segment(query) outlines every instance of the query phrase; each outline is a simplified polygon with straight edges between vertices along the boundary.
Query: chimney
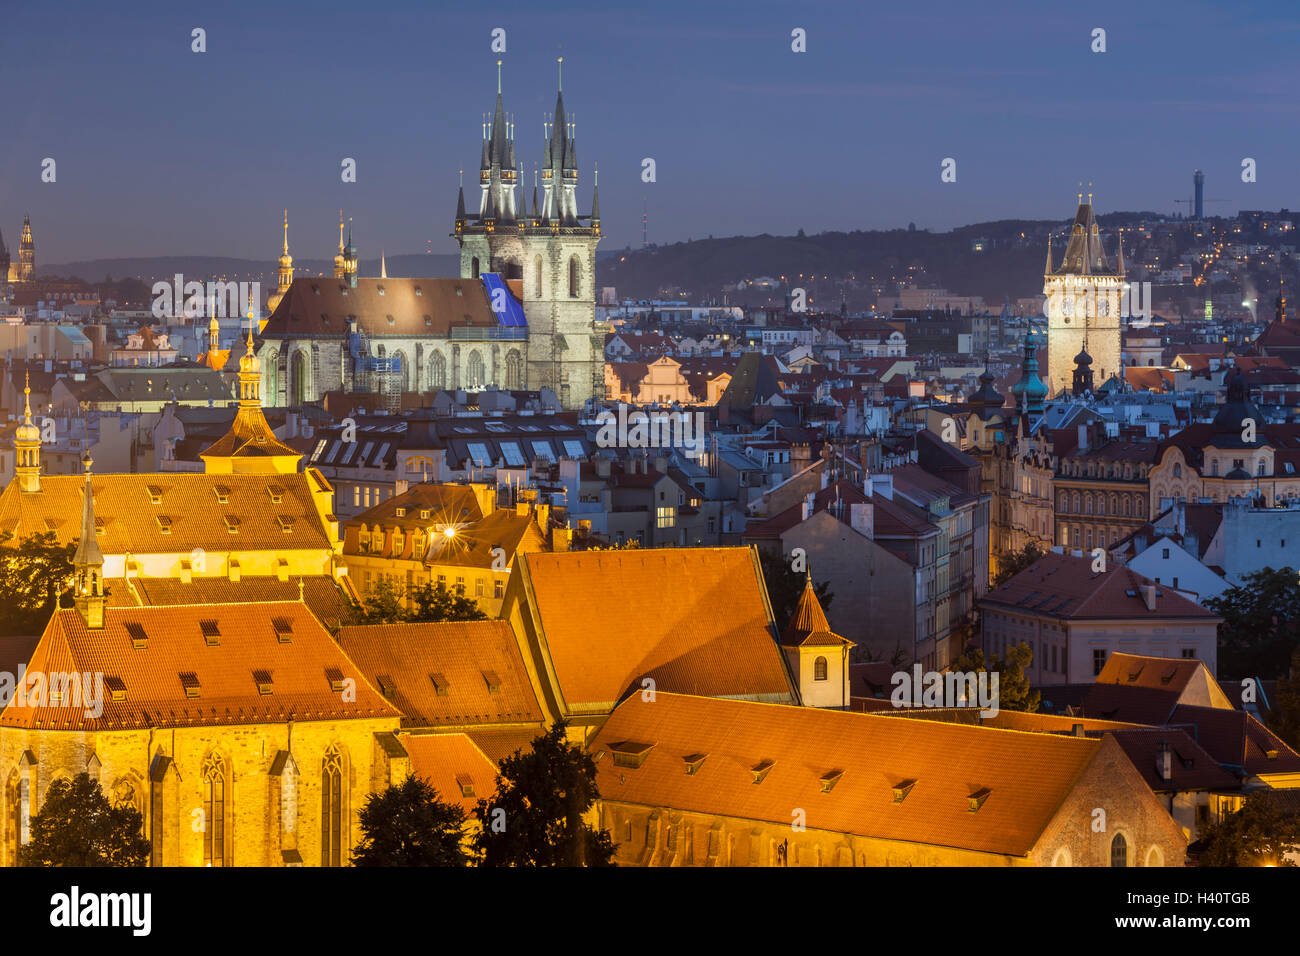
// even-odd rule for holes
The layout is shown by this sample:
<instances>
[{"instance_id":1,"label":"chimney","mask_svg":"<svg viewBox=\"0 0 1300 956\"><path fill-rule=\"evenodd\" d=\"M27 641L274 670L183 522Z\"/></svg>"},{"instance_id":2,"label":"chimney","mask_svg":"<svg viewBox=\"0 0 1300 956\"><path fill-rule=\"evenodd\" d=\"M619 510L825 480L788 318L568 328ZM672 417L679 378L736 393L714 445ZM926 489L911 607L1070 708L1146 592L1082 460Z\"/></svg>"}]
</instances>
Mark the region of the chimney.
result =
<instances>
[{"instance_id":1,"label":"chimney","mask_svg":"<svg viewBox=\"0 0 1300 956\"><path fill-rule=\"evenodd\" d=\"M1167 782L1172 779L1172 749L1167 741L1163 740L1158 745L1156 762L1157 770L1161 780Z\"/></svg>"},{"instance_id":2,"label":"chimney","mask_svg":"<svg viewBox=\"0 0 1300 956\"><path fill-rule=\"evenodd\" d=\"M1072 727L1072 734L1076 737L1085 737L1084 725L1080 723L1075 723Z\"/></svg>"},{"instance_id":3,"label":"chimney","mask_svg":"<svg viewBox=\"0 0 1300 956\"><path fill-rule=\"evenodd\" d=\"M611 468L610 458L604 456L600 456L595 459L595 468L597 477L610 478Z\"/></svg>"},{"instance_id":4,"label":"chimney","mask_svg":"<svg viewBox=\"0 0 1300 956\"><path fill-rule=\"evenodd\" d=\"M1143 600L1148 610L1152 612L1156 611L1156 599L1157 589L1155 584L1144 584L1140 586L1140 592Z\"/></svg>"},{"instance_id":5,"label":"chimney","mask_svg":"<svg viewBox=\"0 0 1300 956\"><path fill-rule=\"evenodd\" d=\"M870 540L874 536L873 503L869 502L855 502L850 505L850 523L852 528Z\"/></svg>"},{"instance_id":6,"label":"chimney","mask_svg":"<svg viewBox=\"0 0 1300 956\"><path fill-rule=\"evenodd\" d=\"M815 493L809 492L806 496L803 503L801 520L807 521L812 514L815 504Z\"/></svg>"},{"instance_id":7,"label":"chimney","mask_svg":"<svg viewBox=\"0 0 1300 956\"><path fill-rule=\"evenodd\" d=\"M571 550L573 535L573 529L558 527L553 529L552 534L552 543L554 552L567 552Z\"/></svg>"},{"instance_id":8,"label":"chimney","mask_svg":"<svg viewBox=\"0 0 1300 956\"><path fill-rule=\"evenodd\" d=\"M653 459L653 463L655 470L662 474L666 474L668 467L668 460L666 456L659 454Z\"/></svg>"},{"instance_id":9,"label":"chimney","mask_svg":"<svg viewBox=\"0 0 1300 956\"><path fill-rule=\"evenodd\" d=\"M892 501L893 497L893 479L891 474L876 475L874 474L869 477L869 489L872 494L879 494L884 498Z\"/></svg>"}]
</instances>

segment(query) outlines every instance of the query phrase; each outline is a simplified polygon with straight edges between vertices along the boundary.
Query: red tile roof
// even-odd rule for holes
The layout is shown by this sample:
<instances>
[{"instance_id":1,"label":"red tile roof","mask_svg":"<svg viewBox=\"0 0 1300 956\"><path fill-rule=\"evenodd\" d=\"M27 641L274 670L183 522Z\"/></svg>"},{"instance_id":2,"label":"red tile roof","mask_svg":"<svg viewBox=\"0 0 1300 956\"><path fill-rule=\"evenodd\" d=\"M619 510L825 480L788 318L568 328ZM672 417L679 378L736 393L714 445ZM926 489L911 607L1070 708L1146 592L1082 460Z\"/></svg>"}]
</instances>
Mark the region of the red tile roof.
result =
<instances>
[{"instance_id":1,"label":"red tile roof","mask_svg":"<svg viewBox=\"0 0 1300 956\"><path fill-rule=\"evenodd\" d=\"M400 733L397 738L410 756L412 774L427 781L438 793L444 803L459 804L470 816L479 798L490 801L496 792L497 767L467 735L459 733L413 735L409 733Z\"/></svg>"},{"instance_id":2,"label":"red tile roof","mask_svg":"<svg viewBox=\"0 0 1300 956\"><path fill-rule=\"evenodd\" d=\"M797 700L778 646L756 554L749 548L670 548L617 551L519 555L516 560L540 628L547 668L553 667L560 693L571 712L603 713L649 677L658 690L787 701Z\"/></svg>"},{"instance_id":3,"label":"red tile roof","mask_svg":"<svg viewBox=\"0 0 1300 956\"><path fill-rule=\"evenodd\" d=\"M1028 855L1102 745L1095 739L997 730L938 722L900 719L822 709L662 694L651 704L634 694L615 710L588 749L596 759L601 796L608 800L790 825L793 808L806 809L808 828L1015 856ZM636 769L613 765L612 744L629 741L652 745L642 765ZM684 756L705 755L694 774L684 773ZM756 785L755 770L770 761L770 769ZM972 813L972 796L983 793L984 799Z\"/></svg>"},{"instance_id":4,"label":"red tile roof","mask_svg":"<svg viewBox=\"0 0 1300 956\"><path fill-rule=\"evenodd\" d=\"M153 728L369 718L400 718L400 714L366 680L304 604L292 602L107 609L104 629L91 630L77 609L56 611L29 662L28 672L103 674L104 693L100 717L86 717L84 707L46 701L44 706L22 705L17 695L0 716L0 725L55 730ZM187 696L182 674L197 679L198 697ZM356 700L345 700L349 678ZM114 701L110 692L116 686L123 698ZM270 693L263 693L258 683L270 685ZM204 634L216 631L215 644ZM271 681L259 680L262 671ZM281 639L286 626L289 640Z\"/></svg>"},{"instance_id":5,"label":"red tile roof","mask_svg":"<svg viewBox=\"0 0 1300 956\"><path fill-rule=\"evenodd\" d=\"M464 622L418 623L341 627L338 636L339 644L371 683L403 712L403 727L440 727L500 724L539 723L544 719L511 628L505 621Z\"/></svg>"},{"instance_id":6,"label":"red tile roof","mask_svg":"<svg viewBox=\"0 0 1300 956\"><path fill-rule=\"evenodd\" d=\"M1103 572L1093 572L1093 558L1050 553L996 589L989 591L980 602L1011 611L1039 614L1060 619L1197 619L1216 623L1220 619L1204 608L1174 591L1157 585L1126 567L1111 565ZM1140 589L1144 585L1156 586L1155 610L1148 610Z\"/></svg>"}]
</instances>

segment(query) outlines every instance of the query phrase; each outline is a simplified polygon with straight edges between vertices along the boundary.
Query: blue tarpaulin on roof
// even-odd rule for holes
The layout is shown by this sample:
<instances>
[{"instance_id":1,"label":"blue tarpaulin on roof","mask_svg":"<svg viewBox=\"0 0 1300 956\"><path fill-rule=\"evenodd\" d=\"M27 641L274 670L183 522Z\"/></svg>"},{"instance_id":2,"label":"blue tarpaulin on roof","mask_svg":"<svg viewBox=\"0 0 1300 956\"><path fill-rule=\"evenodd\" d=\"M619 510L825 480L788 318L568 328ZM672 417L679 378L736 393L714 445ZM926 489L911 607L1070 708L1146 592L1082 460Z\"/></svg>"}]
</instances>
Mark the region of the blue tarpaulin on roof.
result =
<instances>
[{"instance_id":1,"label":"blue tarpaulin on roof","mask_svg":"<svg viewBox=\"0 0 1300 956\"><path fill-rule=\"evenodd\" d=\"M506 285L500 274L492 273L482 273L480 277L487 292L489 303L498 319L499 325L509 327L526 327L527 323L522 306ZM504 307L498 309L498 304Z\"/></svg>"}]
</instances>

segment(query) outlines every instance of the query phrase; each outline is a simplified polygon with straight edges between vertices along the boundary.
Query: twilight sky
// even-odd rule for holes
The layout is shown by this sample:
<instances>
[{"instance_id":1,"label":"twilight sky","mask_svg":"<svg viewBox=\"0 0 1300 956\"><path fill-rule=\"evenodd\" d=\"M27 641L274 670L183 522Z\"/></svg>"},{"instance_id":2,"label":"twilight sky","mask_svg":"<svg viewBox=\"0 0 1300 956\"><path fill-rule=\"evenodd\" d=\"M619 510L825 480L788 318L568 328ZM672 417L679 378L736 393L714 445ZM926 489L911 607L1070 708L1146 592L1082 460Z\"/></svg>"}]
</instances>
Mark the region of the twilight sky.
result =
<instances>
[{"instance_id":1,"label":"twilight sky","mask_svg":"<svg viewBox=\"0 0 1300 956\"><path fill-rule=\"evenodd\" d=\"M556 0L552 2L210 2L50 3L6 4L0 36L0 232L15 255L23 212L32 214L40 264L113 256L203 254L272 259L279 253L281 209L289 207L291 251L298 257L332 257L340 205L351 218L360 255L449 252L458 168L478 169L481 114L494 104L496 69L490 31L505 28L504 93L529 183L542 149L542 113L555 105L555 56L564 55L565 106L578 120L581 207L589 207L592 163L600 163L605 249L639 244L643 198L653 243L723 235L905 226L938 228L997 218L1070 218L1078 181L1092 181L1098 209L1180 209L1195 166L1205 170L1209 214L1297 205L1294 166L1300 147L1300 9L1294 3L1114 2L841 2ZM342 158L357 159L358 183L340 182ZM192 28L207 29L207 53L190 52ZM1258 182L1240 182L1241 160L1257 160ZM957 183L940 183L940 162L957 160ZM791 29L807 30L807 53L791 52ZM641 183L642 158L656 159L657 183ZM39 181L44 157L57 161L57 183ZM1096 27L1106 29L1106 53L1090 51Z\"/></svg>"}]
</instances>

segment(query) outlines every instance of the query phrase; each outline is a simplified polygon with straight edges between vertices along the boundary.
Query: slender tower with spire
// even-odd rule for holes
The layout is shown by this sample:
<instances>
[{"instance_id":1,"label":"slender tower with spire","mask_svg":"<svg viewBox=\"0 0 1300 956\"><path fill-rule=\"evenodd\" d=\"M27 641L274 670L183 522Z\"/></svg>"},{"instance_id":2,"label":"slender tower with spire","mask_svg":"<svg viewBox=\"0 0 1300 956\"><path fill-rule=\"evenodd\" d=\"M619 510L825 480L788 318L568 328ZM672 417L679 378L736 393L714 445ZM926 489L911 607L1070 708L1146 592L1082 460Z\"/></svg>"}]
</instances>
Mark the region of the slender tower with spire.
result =
<instances>
[{"instance_id":1,"label":"slender tower with spire","mask_svg":"<svg viewBox=\"0 0 1300 956\"><path fill-rule=\"evenodd\" d=\"M30 404L30 373L26 377L24 390L25 402L23 422L16 427L13 442L16 455L14 473L15 479L22 493L39 493L41 489L40 478L41 469L40 458L41 432L39 428L33 423Z\"/></svg>"},{"instance_id":2,"label":"slender tower with spire","mask_svg":"<svg viewBox=\"0 0 1300 956\"><path fill-rule=\"evenodd\" d=\"M88 450L82 458L85 480L83 494L82 520L78 545L73 558L74 580L74 605L85 621L89 629L95 630L104 628L105 598L103 587L103 573L104 557L98 542L94 506L94 496L91 481L91 468L93 461Z\"/></svg>"},{"instance_id":3,"label":"slender tower with spire","mask_svg":"<svg viewBox=\"0 0 1300 956\"><path fill-rule=\"evenodd\" d=\"M268 299L268 313L273 313L292 284L294 271L293 260L290 254L287 233L288 225L287 208L284 212L284 230L282 252L278 260L277 281L277 289Z\"/></svg>"},{"instance_id":4,"label":"slender tower with spire","mask_svg":"<svg viewBox=\"0 0 1300 956\"><path fill-rule=\"evenodd\" d=\"M500 344L505 388L552 389L566 409L575 409L604 392L603 331L595 325L595 251L600 238L598 193L593 189L591 214L580 213L577 200L578 174L575 124L563 101L562 83L557 91L555 113L543 119L544 147L540 171L540 195L536 178L531 211L521 195L517 202L515 186L522 186L522 166L515 155L515 128L504 109L501 66L498 62L497 95L491 122L483 120L480 168L480 199L477 217L467 214L462 187L458 193L453 233L461 248L461 278L473 279L490 272L500 277L521 304L527 325L526 348L507 339Z\"/></svg>"},{"instance_id":5,"label":"slender tower with spire","mask_svg":"<svg viewBox=\"0 0 1300 956\"><path fill-rule=\"evenodd\" d=\"M26 283L35 281L36 274L34 240L31 227L29 215L25 215L20 239L19 252L19 263L16 281Z\"/></svg>"}]
</instances>

